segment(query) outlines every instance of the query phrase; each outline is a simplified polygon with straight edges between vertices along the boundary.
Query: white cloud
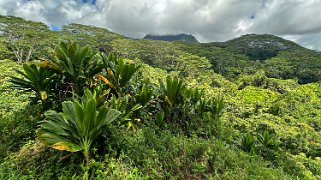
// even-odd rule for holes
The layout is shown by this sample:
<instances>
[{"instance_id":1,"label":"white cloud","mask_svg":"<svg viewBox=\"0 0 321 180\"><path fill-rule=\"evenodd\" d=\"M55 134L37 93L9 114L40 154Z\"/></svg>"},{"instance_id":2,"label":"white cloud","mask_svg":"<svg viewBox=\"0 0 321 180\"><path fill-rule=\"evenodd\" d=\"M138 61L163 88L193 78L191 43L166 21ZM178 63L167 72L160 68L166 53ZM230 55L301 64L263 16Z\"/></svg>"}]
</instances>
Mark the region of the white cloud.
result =
<instances>
[{"instance_id":1,"label":"white cloud","mask_svg":"<svg viewBox=\"0 0 321 180\"><path fill-rule=\"evenodd\" d=\"M289 1L281 0L271 0L266 3L265 8L263 8L258 12L257 16L253 25L249 30L254 31L252 32L271 33L281 35L292 35L312 33L321 32L321 18L320 14L321 6L321 1L311 0L293 0Z\"/></svg>"},{"instance_id":2,"label":"white cloud","mask_svg":"<svg viewBox=\"0 0 321 180\"><path fill-rule=\"evenodd\" d=\"M98 26L107 28L111 30L127 36L139 38L148 33L160 34L177 33L183 33L194 34L199 40L204 42L211 41L223 41L247 33L267 33L289 38L306 46L312 47L321 50L321 18L320 14L321 4L321 0L174 0L96 0L96 4L88 3L84 3L80 0L18 0L12 1L0 0L0 14L20 16L30 20L40 21L59 26L73 22Z\"/></svg>"}]
</instances>

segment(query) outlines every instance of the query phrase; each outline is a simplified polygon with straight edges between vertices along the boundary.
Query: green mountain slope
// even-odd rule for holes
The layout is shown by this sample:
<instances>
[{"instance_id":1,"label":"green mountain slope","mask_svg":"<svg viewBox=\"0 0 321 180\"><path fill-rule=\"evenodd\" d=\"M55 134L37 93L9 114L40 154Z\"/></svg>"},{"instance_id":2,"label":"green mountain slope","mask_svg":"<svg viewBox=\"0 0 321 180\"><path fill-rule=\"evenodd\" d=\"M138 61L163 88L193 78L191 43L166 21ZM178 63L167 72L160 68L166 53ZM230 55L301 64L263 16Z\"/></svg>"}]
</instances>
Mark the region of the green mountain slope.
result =
<instances>
[{"instance_id":1,"label":"green mountain slope","mask_svg":"<svg viewBox=\"0 0 321 180\"><path fill-rule=\"evenodd\" d=\"M262 70L266 72L267 77L282 79L290 79L297 78L300 84L302 84L319 81L320 79L321 53L301 47L293 42L271 35L256 35L252 34L250 35L245 35L235 39L225 42L204 43L199 45L195 44L180 43L179 45L183 50L196 55L205 57L210 60L216 73L218 73L231 80L235 80L243 74L254 74L257 70Z\"/></svg>"},{"instance_id":2,"label":"green mountain slope","mask_svg":"<svg viewBox=\"0 0 321 180\"><path fill-rule=\"evenodd\" d=\"M243 54L249 57L250 60L265 60L276 56L280 51L297 52L302 52L306 49L291 41L283 39L279 37L273 35L263 34L265 35L252 34L248 34L225 42L219 43L215 43L213 44L228 50L233 53L239 54Z\"/></svg>"}]
</instances>

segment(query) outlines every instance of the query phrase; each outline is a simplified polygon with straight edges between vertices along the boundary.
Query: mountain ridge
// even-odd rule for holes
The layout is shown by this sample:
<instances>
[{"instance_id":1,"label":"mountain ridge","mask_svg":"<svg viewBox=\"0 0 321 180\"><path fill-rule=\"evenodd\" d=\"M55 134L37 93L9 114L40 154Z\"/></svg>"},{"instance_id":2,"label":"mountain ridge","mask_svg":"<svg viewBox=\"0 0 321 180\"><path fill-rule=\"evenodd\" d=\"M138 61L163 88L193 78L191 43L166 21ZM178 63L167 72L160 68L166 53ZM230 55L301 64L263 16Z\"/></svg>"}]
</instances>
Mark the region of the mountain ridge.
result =
<instances>
[{"instance_id":1,"label":"mountain ridge","mask_svg":"<svg viewBox=\"0 0 321 180\"><path fill-rule=\"evenodd\" d=\"M161 35L147 34L147 35L143 37L143 39L154 40L171 41L183 41L188 42L199 43L199 41L192 35L188 35L184 33L180 33L182 34L175 34Z\"/></svg>"}]
</instances>

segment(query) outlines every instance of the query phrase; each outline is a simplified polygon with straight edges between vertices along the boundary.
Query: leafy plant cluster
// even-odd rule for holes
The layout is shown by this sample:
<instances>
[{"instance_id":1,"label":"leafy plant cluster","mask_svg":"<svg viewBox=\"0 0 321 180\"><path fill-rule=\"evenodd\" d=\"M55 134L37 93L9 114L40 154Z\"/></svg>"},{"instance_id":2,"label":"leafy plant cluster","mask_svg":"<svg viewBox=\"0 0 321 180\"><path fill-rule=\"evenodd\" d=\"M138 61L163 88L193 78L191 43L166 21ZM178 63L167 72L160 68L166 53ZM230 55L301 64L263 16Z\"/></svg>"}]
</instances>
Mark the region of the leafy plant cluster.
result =
<instances>
[{"instance_id":1,"label":"leafy plant cluster","mask_svg":"<svg viewBox=\"0 0 321 180\"><path fill-rule=\"evenodd\" d=\"M220 126L219 120L222 115L224 106L223 98L211 99L206 98L201 90L187 88L182 80L176 77L167 77L165 83L160 79L160 88L142 80L138 73L141 65L126 62L126 60L112 53L107 56L103 53L94 52L87 46L80 48L77 44L62 42L56 51L54 59L32 62L23 64L23 71L15 70L20 77L11 76L11 81L16 89L33 92L37 95L33 98L33 102L40 105L37 116L44 119L39 122L36 133L40 142L54 149L72 152L82 152L84 156L84 177L88 179L91 160L92 145L100 139L107 132L110 125L115 125L120 128L125 126L137 132L138 125L155 118L155 124L164 129L167 123L178 127L189 136L196 128L209 126L208 136L218 133Z\"/></svg>"}]
</instances>

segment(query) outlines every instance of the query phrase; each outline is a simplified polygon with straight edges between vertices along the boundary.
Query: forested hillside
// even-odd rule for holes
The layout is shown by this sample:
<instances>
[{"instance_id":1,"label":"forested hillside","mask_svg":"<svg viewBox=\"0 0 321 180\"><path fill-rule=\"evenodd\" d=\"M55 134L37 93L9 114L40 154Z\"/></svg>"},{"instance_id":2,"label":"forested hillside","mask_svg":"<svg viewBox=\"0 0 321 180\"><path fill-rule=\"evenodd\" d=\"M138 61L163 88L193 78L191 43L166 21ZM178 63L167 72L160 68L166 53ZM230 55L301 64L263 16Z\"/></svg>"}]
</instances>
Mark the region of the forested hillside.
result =
<instances>
[{"instance_id":1,"label":"forested hillside","mask_svg":"<svg viewBox=\"0 0 321 180\"><path fill-rule=\"evenodd\" d=\"M43 23L28 21L15 17L0 16L0 132L0 179L321 179L321 53L307 49L293 42L271 35L248 34L225 42L202 43L177 41L140 40L128 38L105 29L77 24L71 24L63 27L58 31L52 31Z\"/></svg>"}]
</instances>

